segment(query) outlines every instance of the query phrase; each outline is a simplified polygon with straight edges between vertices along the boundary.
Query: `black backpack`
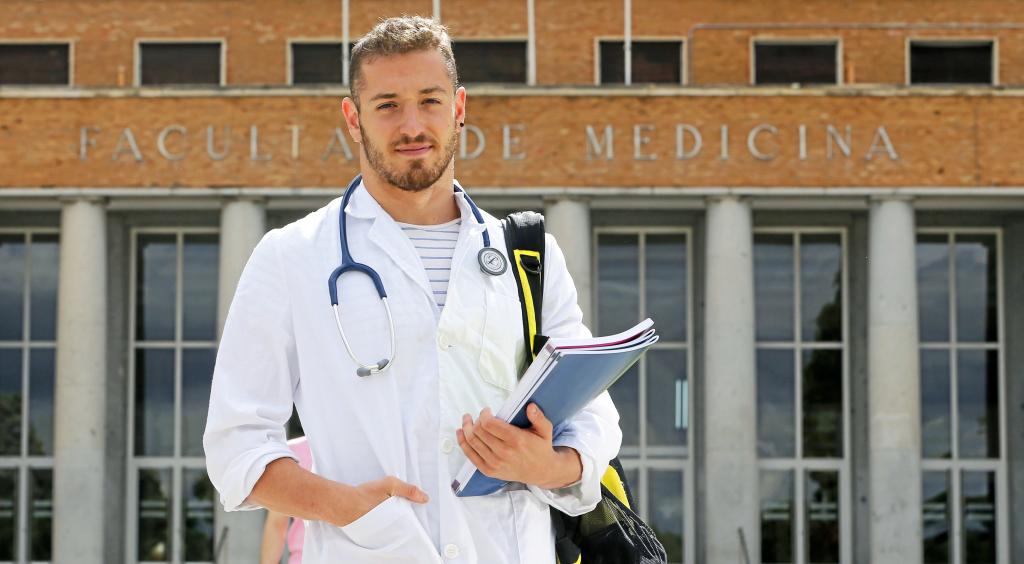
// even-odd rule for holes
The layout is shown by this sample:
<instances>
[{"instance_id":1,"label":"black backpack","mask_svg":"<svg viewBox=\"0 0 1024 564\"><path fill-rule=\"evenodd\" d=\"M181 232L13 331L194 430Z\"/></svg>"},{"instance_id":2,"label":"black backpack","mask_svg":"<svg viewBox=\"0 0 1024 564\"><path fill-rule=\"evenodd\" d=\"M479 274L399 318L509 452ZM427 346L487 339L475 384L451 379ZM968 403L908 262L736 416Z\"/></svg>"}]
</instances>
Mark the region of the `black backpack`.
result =
<instances>
[{"instance_id":1,"label":"black backpack","mask_svg":"<svg viewBox=\"0 0 1024 564\"><path fill-rule=\"evenodd\" d=\"M636 505L626 480L620 461L616 458L610 462L601 482L602 498L595 509L583 515L573 517L551 507L551 515L555 533L555 551L559 564L666 564L668 559L665 550L653 531L635 512ZM509 214L502 222L508 252L519 294L526 352L523 368L529 365L548 339L542 334L543 274L545 243L544 218L540 213L526 211Z\"/></svg>"}]
</instances>

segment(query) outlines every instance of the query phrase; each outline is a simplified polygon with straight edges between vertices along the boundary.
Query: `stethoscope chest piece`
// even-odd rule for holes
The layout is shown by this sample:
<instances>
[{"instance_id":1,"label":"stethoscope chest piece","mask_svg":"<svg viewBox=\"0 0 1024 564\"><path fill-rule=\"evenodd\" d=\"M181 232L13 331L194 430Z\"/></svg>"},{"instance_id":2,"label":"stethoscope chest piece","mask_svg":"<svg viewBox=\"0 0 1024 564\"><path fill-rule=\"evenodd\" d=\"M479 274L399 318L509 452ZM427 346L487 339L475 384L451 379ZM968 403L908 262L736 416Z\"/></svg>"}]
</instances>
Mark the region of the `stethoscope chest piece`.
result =
<instances>
[{"instance_id":1,"label":"stethoscope chest piece","mask_svg":"<svg viewBox=\"0 0 1024 564\"><path fill-rule=\"evenodd\" d=\"M495 276L503 274L507 268L507 262L504 256L495 248L487 246L481 249L478 255L478 261L482 271L490 275Z\"/></svg>"}]
</instances>

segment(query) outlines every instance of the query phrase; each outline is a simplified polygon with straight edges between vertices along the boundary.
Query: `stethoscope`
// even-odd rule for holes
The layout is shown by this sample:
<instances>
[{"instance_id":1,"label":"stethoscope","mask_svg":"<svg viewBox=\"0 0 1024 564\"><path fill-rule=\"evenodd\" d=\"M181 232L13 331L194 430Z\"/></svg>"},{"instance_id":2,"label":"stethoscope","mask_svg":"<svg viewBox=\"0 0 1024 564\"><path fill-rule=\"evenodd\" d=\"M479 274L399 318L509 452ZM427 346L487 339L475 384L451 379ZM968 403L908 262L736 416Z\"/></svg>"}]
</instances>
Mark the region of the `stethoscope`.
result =
<instances>
[{"instance_id":1,"label":"stethoscope","mask_svg":"<svg viewBox=\"0 0 1024 564\"><path fill-rule=\"evenodd\" d=\"M361 175L357 175L348 186L342 200L339 213L339 221L341 265L333 271L328 280L329 290L335 321L348 355L358 366L356 373L360 378L383 372L394 363L397 351L395 326L384 286L378 273L372 267L353 261L347 241L346 222L346 209L352 195L362 180ZM390 357L371 364L362 363L355 355L342 327L340 318L337 284L338 277L348 272L361 272L371 279L382 302L388 319L390 338ZM477 256L482 272L495 276L503 274L507 267L507 262L503 254L492 246L487 228L483 232L483 246ZM476 220L480 225L484 225L484 220L479 210L472 200L459 184L455 183L454 188L456 192L461 192L469 205Z\"/></svg>"}]
</instances>

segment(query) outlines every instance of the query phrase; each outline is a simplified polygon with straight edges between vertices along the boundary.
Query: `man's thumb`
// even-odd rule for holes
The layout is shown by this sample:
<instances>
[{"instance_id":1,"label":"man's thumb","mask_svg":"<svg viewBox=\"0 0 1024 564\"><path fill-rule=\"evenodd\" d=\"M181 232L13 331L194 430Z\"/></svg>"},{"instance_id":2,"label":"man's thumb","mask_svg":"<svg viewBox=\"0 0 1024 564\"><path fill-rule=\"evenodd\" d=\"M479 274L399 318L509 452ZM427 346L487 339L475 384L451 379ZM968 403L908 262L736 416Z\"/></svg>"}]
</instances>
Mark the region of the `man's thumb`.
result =
<instances>
[{"instance_id":1,"label":"man's thumb","mask_svg":"<svg viewBox=\"0 0 1024 564\"><path fill-rule=\"evenodd\" d=\"M390 486L390 490L388 493L392 496L397 496L402 497L417 503L425 503L429 500L425 492L413 485L394 478Z\"/></svg>"}]
</instances>

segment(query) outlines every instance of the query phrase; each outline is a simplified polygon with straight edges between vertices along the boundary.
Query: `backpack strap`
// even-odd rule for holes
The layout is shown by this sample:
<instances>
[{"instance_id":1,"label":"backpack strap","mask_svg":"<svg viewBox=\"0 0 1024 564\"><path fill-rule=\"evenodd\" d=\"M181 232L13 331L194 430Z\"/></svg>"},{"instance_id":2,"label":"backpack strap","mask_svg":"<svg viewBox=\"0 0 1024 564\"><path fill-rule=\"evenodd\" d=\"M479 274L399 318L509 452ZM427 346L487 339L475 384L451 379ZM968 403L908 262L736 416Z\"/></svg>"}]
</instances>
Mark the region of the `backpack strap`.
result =
<instances>
[{"instance_id":1,"label":"backpack strap","mask_svg":"<svg viewBox=\"0 0 1024 564\"><path fill-rule=\"evenodd\" d=\"M541 323L543 306L543 271L545 244L544 216L535 212L523 211L509 214L502 222L509 257L513 265L513 271L522 308L522 322L526 352L525 365L529 365L548 339L542 333Z\"/></svg>"}]
</instances>

